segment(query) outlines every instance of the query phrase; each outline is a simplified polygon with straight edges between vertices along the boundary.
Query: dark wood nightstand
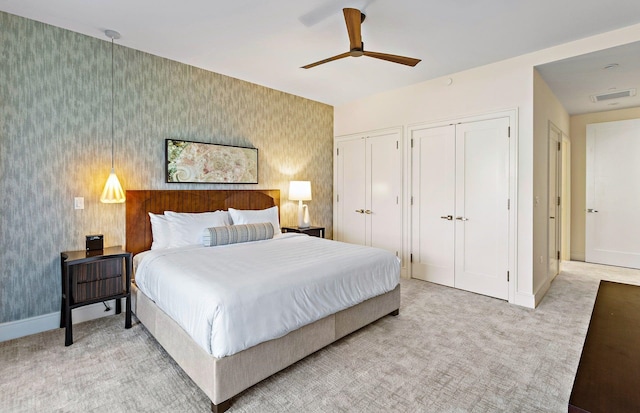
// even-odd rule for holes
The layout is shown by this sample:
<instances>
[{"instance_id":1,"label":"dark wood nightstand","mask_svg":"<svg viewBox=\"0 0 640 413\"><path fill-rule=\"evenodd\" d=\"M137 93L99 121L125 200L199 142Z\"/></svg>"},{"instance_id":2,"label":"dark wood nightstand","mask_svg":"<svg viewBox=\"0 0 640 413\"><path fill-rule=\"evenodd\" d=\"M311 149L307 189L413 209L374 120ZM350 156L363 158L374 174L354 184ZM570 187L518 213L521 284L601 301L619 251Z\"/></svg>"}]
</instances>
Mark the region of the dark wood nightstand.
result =
<instances>
[{"instance_id":1,"label":"dark wood nightstand","mask_svg":"<svg viewBox=\"0 0 640 413\"><path fill-rule=\"evenodd\" d=\"M116 298L116 314L121 313L120 298L126 298L125 321L125 328L131 328L131 311L130 286L132 267L132 253L123 250L120 246L104 248L102 251L71 251L61 252L61 279L62 291L60 328L65 327L65 347L73 344L71 311L75 308Z\"/></svg>"},{"instance_id":2,"label":"dark wood nightstand","mask_svg":"<svg viewBox=\"0 0 640 413\"><path fill-rule=\"evenodd\" d=\"M323 238L325 237L325 228L323 227L311 226L307 228L291 227L282 227L281 229L283 233L291 232L298 233L303 233L312 236Z\"/></svg>"}]
</instances>

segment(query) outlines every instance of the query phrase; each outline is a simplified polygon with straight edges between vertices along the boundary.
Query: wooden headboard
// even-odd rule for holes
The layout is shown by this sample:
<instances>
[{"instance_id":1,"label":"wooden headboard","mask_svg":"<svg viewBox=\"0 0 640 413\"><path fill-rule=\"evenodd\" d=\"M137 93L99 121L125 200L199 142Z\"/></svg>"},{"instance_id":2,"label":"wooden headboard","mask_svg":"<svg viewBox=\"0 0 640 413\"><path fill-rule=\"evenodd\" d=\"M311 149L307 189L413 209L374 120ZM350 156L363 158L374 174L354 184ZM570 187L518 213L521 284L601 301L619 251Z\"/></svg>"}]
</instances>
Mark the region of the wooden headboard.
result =
<instances>
[{"instance_id":1,"label":"wooden headboard","mask_svg":"<svg viewBox=\"0 0 640 413\"><path fill-rule=\"evenodd\" d=\"M231 207L237 209L251 209L258 210L280 205L280 190L126 190L126 250L135 254L150 249L152 241L152 234L150 220L148 213L162 214L166 211L185 212L203 212L219 210L226 210Z\"/></svg>"}]
</instances>

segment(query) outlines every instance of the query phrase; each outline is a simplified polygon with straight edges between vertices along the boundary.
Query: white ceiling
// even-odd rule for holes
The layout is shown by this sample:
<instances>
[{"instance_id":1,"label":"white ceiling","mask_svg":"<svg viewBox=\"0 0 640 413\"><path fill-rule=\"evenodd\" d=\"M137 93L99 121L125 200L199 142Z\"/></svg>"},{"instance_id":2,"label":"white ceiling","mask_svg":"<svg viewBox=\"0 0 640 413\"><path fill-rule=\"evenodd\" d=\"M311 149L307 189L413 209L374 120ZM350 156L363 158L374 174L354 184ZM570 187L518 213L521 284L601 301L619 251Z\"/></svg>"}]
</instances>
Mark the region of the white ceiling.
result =
<instances>
[{"instance_id":1,"label":"white ceiling","mask_svg":"<svg viewBox=\"0 0 640 413\"><path fill-rule=\"evenodd\" d=\"M104 35L104 29L118 30L122 35L119 44L205 69L333 105L337 105L379 92L412 84L611 30L640 23L640 0L439 0L355 0L349 1L327 0L180 0L0 0L0 10L109 41ZM342 12L343 6L362 9L368 15L361 30L366 50L408 56L423 59L415 68L364 57L343 59L306 70L299 67L347 51L349 44Z\"/></svg>"},{"instance_id":2,"label":"white ceiling","mask_svg":"<svg viewBox=\"0 0 640 413\"><path fill-rule=\"evenodd\" d=\"M562 60L538 66L536 68L570 115L621 109L640 106L640 42L636 42L625 45ZM593 102L590 97L594 95L608 94L631 89L636 89L636 96Z\"/></svg>"}]
</instances>

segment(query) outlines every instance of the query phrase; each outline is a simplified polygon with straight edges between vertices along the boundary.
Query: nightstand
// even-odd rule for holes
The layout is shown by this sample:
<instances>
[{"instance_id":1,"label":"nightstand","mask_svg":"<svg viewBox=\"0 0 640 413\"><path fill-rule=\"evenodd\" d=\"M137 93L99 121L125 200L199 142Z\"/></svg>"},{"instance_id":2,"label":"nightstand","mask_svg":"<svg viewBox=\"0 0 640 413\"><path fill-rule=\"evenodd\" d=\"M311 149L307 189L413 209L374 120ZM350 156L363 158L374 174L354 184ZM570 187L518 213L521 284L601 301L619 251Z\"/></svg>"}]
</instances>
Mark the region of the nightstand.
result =
<instances>
[{"instance_id":1,"label":"nightstand","mask_svg":"<svg viewBox=\"0 0 640 413\"><path fill-rule=\"evenodd\" d=\"M60 328L65 327L65 347L73 344L72 331L72 321L71 312L75 308L116 298L116 314L121 313L120 299L124 297L126 301L125 318L125 328L131 328L131 310L130 287L132 264L132 253L123 250L120 246L106 248L99 252L94 251L90 253L84 250L61 252L61 282L62 290Z\"/></svg>"},{"instance_id":2,"label":"nightstand","mask_svg":"<svg viewBox=\"0 0 640 413\"><path fill-rule=\"evenodd\" d=\"M282 227L281 229L283 233L291 232L298 233L303 233L308 235L317 237L324 238L325 234L325 228L323 227L311 226L307 228L291 227Z\"/></svg>"}]
</instances>

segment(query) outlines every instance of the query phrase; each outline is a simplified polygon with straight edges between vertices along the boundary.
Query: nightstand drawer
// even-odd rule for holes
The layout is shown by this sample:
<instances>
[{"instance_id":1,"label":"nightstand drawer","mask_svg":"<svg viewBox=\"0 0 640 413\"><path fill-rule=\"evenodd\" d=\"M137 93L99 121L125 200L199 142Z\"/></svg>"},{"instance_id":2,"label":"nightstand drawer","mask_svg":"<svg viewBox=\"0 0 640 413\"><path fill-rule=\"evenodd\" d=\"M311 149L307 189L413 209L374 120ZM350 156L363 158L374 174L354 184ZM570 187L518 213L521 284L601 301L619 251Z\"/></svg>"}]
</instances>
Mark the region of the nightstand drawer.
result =
<instances>
[{"instance_id":1,"label":"nightstand drawer","mask_svg":"<svg viewBox=\"0 0 640 413\"><path fill-rule=\"evenodd\" d=\"M96 281L79 283L75 284L75 288L72 292L72 299L74 303L79 303L85 301L92 300L115 295L123 294L124 289L122 276L116 276L111 278L107 278Z\"/></svg>"},{"instance_id":2,"label":"nightstand drawer","mask_svg":"<svg viewBox=\"0 0 640 413\"><path fill-rule=\"evenodd\" d=\"M72 278L72 284L90 282L120 276L124 273L123 262L122 258L117 258L76 265L69 268L69 272Z\"/></svg>"},{"instance_id":3,"label":"nightstand drawer","mask_svg":"<svg viewBox=\"0 0 640 413\"><path fill-rule=\"evenodd\" d=\"M71 298L73 303L80 303L86 301L123 293L123 277L124 271L122 258L115 258L71 266L68 271L71 278Z\"/></svg>"}]
</instances>

